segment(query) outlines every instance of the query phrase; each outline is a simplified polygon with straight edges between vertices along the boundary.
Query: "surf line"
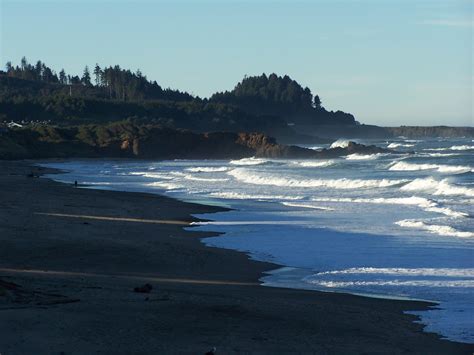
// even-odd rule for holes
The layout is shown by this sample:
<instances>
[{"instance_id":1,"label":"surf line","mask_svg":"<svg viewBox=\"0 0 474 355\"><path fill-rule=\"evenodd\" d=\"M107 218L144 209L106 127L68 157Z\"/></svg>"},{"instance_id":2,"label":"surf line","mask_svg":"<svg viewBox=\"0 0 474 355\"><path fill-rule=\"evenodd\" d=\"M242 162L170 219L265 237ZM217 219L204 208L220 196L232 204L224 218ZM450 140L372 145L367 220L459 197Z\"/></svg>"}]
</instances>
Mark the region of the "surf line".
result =
<instances>
[{"instance_id":1,"label":"surf line","mask_svg":"<svg viewBox=\"0 0 474 355\"><path fill-rule=\"evenodd\" d=\"M74 218L83 219L97 220L110 221L114 221L133 222L138 223L161 224L184 225L189 225L193 222L189 221L177 220L166 220L144 219L140 218L120 217L99 216L89 215L66 214L60 213L52 213L34 212L34 214L39 215L58 217Z\"/></svg>"}]
</instances>

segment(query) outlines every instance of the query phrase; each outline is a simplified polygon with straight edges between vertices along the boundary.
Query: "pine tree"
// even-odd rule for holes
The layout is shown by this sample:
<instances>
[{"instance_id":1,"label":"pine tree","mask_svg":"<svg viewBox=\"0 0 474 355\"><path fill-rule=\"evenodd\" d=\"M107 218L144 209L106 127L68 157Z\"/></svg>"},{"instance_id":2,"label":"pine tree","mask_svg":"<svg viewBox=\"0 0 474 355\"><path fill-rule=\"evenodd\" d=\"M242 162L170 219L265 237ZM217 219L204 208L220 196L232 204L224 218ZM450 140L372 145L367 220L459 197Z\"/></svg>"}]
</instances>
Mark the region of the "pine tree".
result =
<instances>
[{"instance_id":1,"label":"pine tree","mask_svg":"<svg viewBox=\"0 0 474 355\"><path fill-rule=\"evenodd\" d=\"M321 109L322 107L322 103L318 95L315 95L313 99L313 107L315 107L317 109Z\"/></svg>"},{"instance_id":2,"label":"pine tree","mask_svg":"<svg viewBox=\"0 0 474 355\"><path fill-rule=\"evenodd\" d=\"M84 69L83 75L81 79L82 84L86 86L91 86L91 78L89 69L87 65L86 66Z\"/></svg>"},{"instance_id":3,"label":"pine tree","mask_svg":"<svg viewBox=\"0 0 474 355\"><path fill-rule=\"evenodd\" d=\"M68 80L64 69L61 69L60 73L59 74L59 79L60 83L64 85L67 84Z\"/></svg>"},{"instance_id":4,"label":"pine tree","mask_svg":"<svg viewBox=\"0 0 474 355\"><path fill-rule=\"evenodd\" d=\"M27 60L25 56L23 56L21 60L21 70L24 71L25 71L28 65L28 64Z\"/></svg>"},{"instance_id":5,"label":"pine tree","mask_svg":"<svg viewBox=\"0 0 474 355\"><path fill-rule=\"evenodd\" d=\"M40 60L38 60L35 66L35 74L36 80L42 80L42 76L44 65Z\"/></svg>"},{"instance_id":6,"label":"pine tree","mask_svg":"<svg viewBox=\"0 0 474 355\"><path fill-rule=\"evenodd\" d=\"M102 85L101 81L102 75L100 66L96 63L96 65L94 69L95 80L96 86L100 86Z\"/></svg>"}]
</instances>

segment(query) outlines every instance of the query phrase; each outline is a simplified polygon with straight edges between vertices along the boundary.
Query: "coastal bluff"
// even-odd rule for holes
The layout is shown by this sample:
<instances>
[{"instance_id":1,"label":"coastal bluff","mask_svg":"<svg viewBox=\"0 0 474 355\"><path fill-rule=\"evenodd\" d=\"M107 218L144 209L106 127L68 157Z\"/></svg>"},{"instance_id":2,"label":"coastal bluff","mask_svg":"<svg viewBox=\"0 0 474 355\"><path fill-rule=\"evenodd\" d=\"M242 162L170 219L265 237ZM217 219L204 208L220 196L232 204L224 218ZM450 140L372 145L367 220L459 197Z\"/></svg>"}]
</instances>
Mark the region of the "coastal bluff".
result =
<instances>
[{"instance_id":1,"label":"coastal bluff","mask_svg":"<svg viewBox=\"0 0 474 355\"><path fill-rule=\"evenodd\" d=\"M239 159L253 156L266 158L305 159L317 159L332 158L352 154L373 154L393 151L374 146L370 146L349 142L341 146L320 150L316 150L290 145L278 144L275 139L262 133L242 133L226 132L196 133L154 125L136 125L126 122L106 125L93 125L62 127L42 126L10 130L0 134L0 159L12 160L17 159L72 158L122 158L153 159Z\"/></svg>"}]
</instances>

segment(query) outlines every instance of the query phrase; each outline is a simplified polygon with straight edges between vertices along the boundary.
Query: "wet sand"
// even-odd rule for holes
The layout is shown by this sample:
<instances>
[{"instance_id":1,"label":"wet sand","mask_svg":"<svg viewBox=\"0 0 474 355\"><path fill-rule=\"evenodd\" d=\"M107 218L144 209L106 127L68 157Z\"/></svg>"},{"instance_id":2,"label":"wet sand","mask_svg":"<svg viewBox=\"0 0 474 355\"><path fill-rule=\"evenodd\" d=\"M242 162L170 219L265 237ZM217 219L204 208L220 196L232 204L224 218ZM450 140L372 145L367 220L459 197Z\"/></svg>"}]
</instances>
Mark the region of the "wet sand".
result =
<instances>
[{"instance_id":1,"label":"wet sand","mask_svg":"<svg viewBox=\"0 0 474 355\"><path fill-rule=\"evenodd\" d=\"M242 253L203 246L199 239L211 233L183 231L183 227L195 220L190 214L215 212L222 208L186 203L158 195L83 189L41 178L26 176L33 171L37 176L47 169L32 168L27 162L1 162L0 169L0 354L169 354L178 353L203 354L215 346L218 354L247 353L255 354L300 353L335 354L459 354L472 354L474 346L442 340L438 335L422 332L423 326L413 322L417 317L402 314L407 310L418 310L430 307L428 303L373 299L350 295L265 287L259 286L259 279L265 271L276 269L276 265L251 261ZM132 289L148 283L153 287L150 293L137 293Z\"/></svg>"}]
</instances>

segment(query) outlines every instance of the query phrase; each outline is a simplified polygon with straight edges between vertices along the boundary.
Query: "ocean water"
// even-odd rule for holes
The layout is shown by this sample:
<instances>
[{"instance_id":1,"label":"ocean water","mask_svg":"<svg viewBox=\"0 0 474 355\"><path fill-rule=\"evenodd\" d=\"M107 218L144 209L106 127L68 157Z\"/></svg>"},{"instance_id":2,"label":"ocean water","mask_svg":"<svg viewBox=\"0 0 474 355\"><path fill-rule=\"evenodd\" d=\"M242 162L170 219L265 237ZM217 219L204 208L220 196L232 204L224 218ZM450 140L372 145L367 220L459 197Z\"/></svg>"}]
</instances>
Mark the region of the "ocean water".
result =
<instances>
[{"instance_id":1,"label":"ocean water","mask_svg":"<svg viewBox=\"0 0 474 355\"><path fill-rule=\"evenodd\" d=\"M392 140L360 141L396 150L398 154L353 155L329 160L275 160L255 158L235 160L113 161L73 161L43 164L65 170L65 174L50 176L56 180L84 184L94 188L163 193L183 200L216 204L231 207L233 211L199 216L213 221L197 223L189 228L223 232L222 236L203 239L207 245L244 251L254 259L274 262L282 266L262 278L264 285L310 289L332 292L346 292L376 297L404 298L436 301L439 305L428 311L416 312L428 331L436 332L449 339L474 343L474 141L470 139L447 139L411 140L400 137ZM346 141L340 140L332 145L345 145Z\"/></svg>"}]
</instances>

